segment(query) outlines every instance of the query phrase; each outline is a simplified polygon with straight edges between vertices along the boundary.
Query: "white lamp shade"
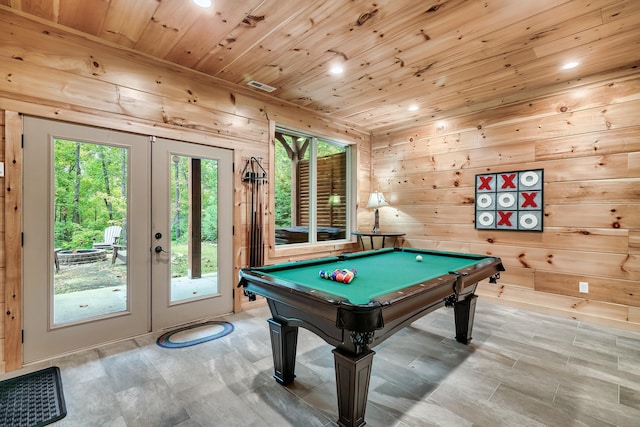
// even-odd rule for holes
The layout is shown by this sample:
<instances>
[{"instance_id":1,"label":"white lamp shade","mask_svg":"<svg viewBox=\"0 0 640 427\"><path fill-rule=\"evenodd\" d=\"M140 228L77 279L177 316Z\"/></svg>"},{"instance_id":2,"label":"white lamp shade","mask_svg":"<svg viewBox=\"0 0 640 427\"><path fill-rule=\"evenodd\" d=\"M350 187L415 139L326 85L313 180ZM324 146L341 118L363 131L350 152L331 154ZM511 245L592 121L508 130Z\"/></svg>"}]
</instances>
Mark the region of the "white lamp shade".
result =
<instances>
[{"instance_id":1,"label":"white lamp shade","mask_svg":"<svg viewBox=\"0 0 640 427\"><path fill-rule=\"evenodd\" d=\"M385 199L382 193L380 192L372 192L369 197L368 204L367 202L366 208L378 208L384 206L388 206L388 204Z\"/></svg>"},{"instance_id":2,"label":"white lamp shade","mask_svg":"<svg viewBox=\"0 0 640 427\"><path fill-rule=\"evenodd\" d=\"M341 197L342 196L333 194L329 196L328 203L329 205L334 206L340 205L341 201Z\"/></svg>"}]
</instances>

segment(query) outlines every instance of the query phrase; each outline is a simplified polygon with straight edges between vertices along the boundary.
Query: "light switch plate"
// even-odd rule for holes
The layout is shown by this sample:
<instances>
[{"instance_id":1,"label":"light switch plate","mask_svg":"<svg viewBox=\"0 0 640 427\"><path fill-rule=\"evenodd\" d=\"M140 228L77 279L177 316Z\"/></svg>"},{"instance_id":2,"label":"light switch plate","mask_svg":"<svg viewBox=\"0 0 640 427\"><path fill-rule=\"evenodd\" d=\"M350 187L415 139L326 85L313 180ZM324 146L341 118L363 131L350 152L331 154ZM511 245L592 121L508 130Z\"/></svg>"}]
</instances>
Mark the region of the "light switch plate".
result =
<instances>
[{"instance_id":1,"label":"light switch plate","mask_svg":"<svg viewBox=\"0 0 640 427\"><path fill-rule=\"evenodd\" d=\"M579 292L582 293L588 293L589 291L589 283L587 282L580 281L579 284Z\"/></svg>"},{"instance_id":2,"label":"light switch plate","mask_svg":"<svg viewBox=\"0 0 640 427\"><path fill-rule=\"evenodd\" d=\"M4 162L0 162L0 177L4 177Z\"/></svg>"}]
</instances>

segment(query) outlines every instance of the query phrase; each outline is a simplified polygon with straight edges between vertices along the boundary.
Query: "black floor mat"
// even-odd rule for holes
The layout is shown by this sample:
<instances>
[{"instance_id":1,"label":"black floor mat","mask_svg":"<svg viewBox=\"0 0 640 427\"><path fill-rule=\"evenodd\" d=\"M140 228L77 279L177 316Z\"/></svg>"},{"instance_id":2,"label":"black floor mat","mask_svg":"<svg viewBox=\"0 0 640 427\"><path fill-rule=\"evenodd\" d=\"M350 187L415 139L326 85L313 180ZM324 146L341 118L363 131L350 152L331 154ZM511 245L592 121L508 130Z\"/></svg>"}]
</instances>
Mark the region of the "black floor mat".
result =
<instances>
[{"instance_id":1,"label":"black floor mat","mask_svg":"<svg viewBox=\"0 0 640 427\"><path fill-rule=\"evenodd\" d=\"M0 426L25 427L44 426L61 419L66 416L66 410L59 367L51 367L0 382Z\"/></svg>"}]
</instances>

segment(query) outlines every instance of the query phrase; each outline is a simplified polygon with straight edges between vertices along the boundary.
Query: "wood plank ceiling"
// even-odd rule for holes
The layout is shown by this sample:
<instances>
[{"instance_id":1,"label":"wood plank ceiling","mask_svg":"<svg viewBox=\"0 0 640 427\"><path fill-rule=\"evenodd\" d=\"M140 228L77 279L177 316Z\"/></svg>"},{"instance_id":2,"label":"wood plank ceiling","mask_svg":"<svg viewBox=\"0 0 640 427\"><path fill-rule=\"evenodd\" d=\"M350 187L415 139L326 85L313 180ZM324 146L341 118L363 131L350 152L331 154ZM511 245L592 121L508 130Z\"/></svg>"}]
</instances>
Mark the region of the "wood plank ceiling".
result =
<instances>
[{"instance_id":1,"label":"wood plank ceiling","mask_svg":"<svg viewBox=\"0 0 640 427\"><path fill-rule=\"evenodd\" d=\"M366 0L214 0L211 8L201 9L188 0L0 0L1 4L134 50L243 86L252 80L277 88L270 96L340 119L377 133L408 126L429 119L476 111L582 78L605 71L639 66L640 58L640 0L541 0L531 1L501 0ZM329 71L333 65L342 65L344 72L335 76ZM580 65L565 71L561 66L574 61ZM419 109L409 112L410 105Z\"/></svg>"}]
</instances>

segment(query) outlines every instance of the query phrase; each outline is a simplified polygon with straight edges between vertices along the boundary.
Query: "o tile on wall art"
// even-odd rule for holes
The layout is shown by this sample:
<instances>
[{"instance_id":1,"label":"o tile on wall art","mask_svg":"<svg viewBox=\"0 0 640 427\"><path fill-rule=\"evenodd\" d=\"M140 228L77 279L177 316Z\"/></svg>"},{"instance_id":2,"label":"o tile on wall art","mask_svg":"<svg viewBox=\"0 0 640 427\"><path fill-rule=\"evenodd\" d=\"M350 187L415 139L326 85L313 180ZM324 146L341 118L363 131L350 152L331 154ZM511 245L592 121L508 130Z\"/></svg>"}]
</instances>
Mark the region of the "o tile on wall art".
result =
<instances>
[{"instance_id":1,"label":"o tile on wall art","mask_svg":"<svg viewBox=\"0 0 640 427\"><path fill-rule=\"evenodd\" d=\"M475 184L475 229L529 231L543 231L543 168L534 170L516 171L476 175Z\"/></svg>"}]
</instances>

